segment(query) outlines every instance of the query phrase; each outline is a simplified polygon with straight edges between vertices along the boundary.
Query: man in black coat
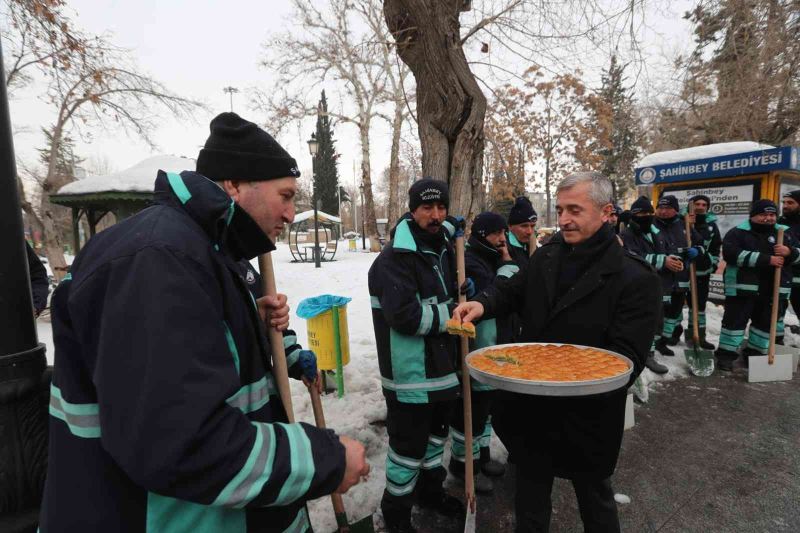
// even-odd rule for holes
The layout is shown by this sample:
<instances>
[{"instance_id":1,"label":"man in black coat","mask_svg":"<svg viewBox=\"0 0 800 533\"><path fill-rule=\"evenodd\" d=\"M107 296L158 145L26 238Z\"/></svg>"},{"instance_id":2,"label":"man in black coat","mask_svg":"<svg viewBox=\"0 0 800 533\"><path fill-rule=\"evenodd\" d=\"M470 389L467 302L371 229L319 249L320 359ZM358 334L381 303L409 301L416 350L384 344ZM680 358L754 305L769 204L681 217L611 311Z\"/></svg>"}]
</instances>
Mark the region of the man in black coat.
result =
<instances>
[{"instance_id":1,"label":"man in black coat","mask_svg":"<svg viewBox=\"0 0 800 533\"><path fill-rule=\"evenodd\" d=\"M454 311L454 318L466 321L503 316L514 310L520 312L523 320L522 341L569 343L612 350L631 359L634 366L628 387L643 369L656 328L660 294L658 278L649 264L620 247L613 228L606 223L612 209L610 180L599 173L583 172L566 177L557 188L557 209L562 239L544 246L533 256L527 268L508 280L500 280ZM495 430L517 460L518 467L515 503L518 533L548 531L551 512L550 495L554 476L571 479L575 489L585 530L589 532L619 532L619 524L610 477L614 472L622 439L627 386L606 394L580 397L550 397L501 392L496 398L503 416L495 420Z\"/></svg>"},{"instance_id":2,"label":"man in black coat","mask_svg":"<svg viewBox=\"0 0 800 533\"><path fill-rule=\"evenodd\" d=\"M778 219L778 223L788 227L787 233L789 233L796 242L800 242L800 190L790 191L783 195L782 202L782 216ZM794 313L800 316L800 266L792 266L792 283L790 301Z\"/></svg>"},{"instance_id":3,"label":"man in black coat","mask_svg":"<svg viewBox=\"0 0 800 533\"><path fill-rule=\"evenodd\" d=\"M27 253L34 310L37 318L47 306L47 301L49 290L49 282L47 273L45 268L41 261L29 244L26 242Z\"/></svg>"}]
</instances>

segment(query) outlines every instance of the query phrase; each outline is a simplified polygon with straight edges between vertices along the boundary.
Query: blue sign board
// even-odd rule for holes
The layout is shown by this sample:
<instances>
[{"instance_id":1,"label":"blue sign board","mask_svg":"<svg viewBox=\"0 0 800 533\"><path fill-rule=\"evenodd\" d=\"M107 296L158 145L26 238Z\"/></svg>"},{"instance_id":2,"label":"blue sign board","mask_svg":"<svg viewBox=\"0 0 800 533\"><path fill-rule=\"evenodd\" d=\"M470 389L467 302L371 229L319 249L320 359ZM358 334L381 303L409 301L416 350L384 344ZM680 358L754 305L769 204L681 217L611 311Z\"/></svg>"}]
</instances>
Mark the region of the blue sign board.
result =
<instances>
[{"instance_id":1,"label":"blue sign board","mask_svg":"<svg viewBox=\"0 0 800 533\"><path fill-rule=\"evenodd\" d=\"M636 168L635 177L637 185L648 185L748 175L780 170L800 170L798 166L797 148L788 146L742 153Z\"/></svg>"}]
</instances>

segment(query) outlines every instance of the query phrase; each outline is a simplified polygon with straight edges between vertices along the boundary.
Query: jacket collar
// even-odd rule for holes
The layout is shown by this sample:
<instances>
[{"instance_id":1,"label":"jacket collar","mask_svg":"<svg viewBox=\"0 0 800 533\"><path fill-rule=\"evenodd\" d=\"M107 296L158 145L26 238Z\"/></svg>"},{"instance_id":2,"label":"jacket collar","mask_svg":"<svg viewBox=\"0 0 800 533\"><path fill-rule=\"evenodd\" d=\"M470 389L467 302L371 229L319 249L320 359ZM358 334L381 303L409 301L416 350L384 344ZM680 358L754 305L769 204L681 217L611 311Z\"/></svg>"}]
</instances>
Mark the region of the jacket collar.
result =
<instances>
[{"instance_id":1,"label":"jacket collar","mask_svg":"<svg viewBox=\"0 0 800 533\"><path fill-rule=\"evenodd\" d=\"M509 230L508 232L507 230L507 235L508 241L511 246L519 248L526 249L527 247L521 243L520 242L516 237L514 233Z\"/></svg>"},{"instance_id":2,"label":"jacket collar","mask_svg":"<svg viewBox=\"0 0 800 533\"><path fill-rule=\"evenodd\" d=\"M261 254L270 252L275 249L274 245L253 219L231 199L218 184L195 172L169 173L159 170L155 183L154 196L156 204L167 205L185 212L194 222L198 224L217 248L223 247L237 260L244 258L249 259Z\"/></svg>"},{"instance_id":3,"label":"jacket collar","mask_svg":"<svg viewBox=\"0 0 800 533\"><path fill-rule=\"evenodd\" d=\"M404 252L416 252L421 251L410 225L410 219L403 218L394 229L394 236L392 240L392 248L397 251ZM445 250L448 245L447 233L445 230L444 235Z\"/></svg>"},{"instance_id":4,"label":"jacket collar","mask_svg":"<svg viewBox=\"0 0 800 533\"><path fill-rule=\"evenodd\" d=\"M563 310L577 302L603 286L608 276L621 271L624 257L624 251L621 245L612 243L597 261L593 264L567 293L555 303L555 293L558 282L558 271L564 251L561 246L547 245L536 253L546 255L544 278L544 284L546 288L548 300L548 307L552 309L549 316L550 319Z\"/></svg>"}]
</instances>

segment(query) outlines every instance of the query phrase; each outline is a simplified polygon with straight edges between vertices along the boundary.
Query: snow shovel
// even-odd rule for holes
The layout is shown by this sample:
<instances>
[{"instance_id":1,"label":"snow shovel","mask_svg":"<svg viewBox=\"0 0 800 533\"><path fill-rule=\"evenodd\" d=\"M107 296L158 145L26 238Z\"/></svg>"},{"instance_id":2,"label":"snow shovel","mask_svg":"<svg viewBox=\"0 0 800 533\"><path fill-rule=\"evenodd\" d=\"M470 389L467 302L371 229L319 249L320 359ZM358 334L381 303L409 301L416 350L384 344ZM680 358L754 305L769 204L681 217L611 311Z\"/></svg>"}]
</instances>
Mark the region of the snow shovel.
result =
<instances>
[{"instance_id":1,"label":"snow shovel","mask_svg":"<svg viewBox=\"0 0 800 533\"><path fill-rule=\"evenodd\" d=\"M700 377L708 377L713 374L715 367L714 356L712 351L704 349L700 346L698 317L698 304L697 287L696 268L694 262L691 262L689 266L690 274L691 307L692 319L692 341L688 346L684 353L690 370L693 375ZM685 229L688 248L692 246L691 233L691 225L688 215L685 219ZM694 214L693 204L690 201L689 210L689 215Z\"/></svg>"},{"instance_id":2,"label":"snow shovel","mask_svg":"<svg viewBox=\"0 0 800 533\"><path fill-rule=\"evenodd\" d=\"M476 522L477 506L474 483L473 446L471 390L470 375L465 356L469 353L469 340L466 334L459 334L460 345L462 380L462 391L464 411L465 461L465 497L467 505L464 533L476 533ZM458 301L460 305L466 301L466 296L460 289L465 282L464 235L456 238L457 279L459 290Z\"/></svg>"},{"instance_id":3,"label":"snow shovel","mask_svg":"<svg viewBox=\"0 0 800 533\"><path fill-rule=\"evenodd\" d=\"M337 524L337 528L336 533L374 533L374 524L371 514L351 524L349 523L342 497L340 494L333 493L331 497ZM324 414L320 396L316 386L313 384L308 387L310 395L316 426L322 429L326 428Z\"/></svg>"},{"instance_id":4,"label":"snow shovel","mask_svg":"<svg viewBox=\"0 0 800 533\"><path fill-rule=\"evenodd\" d=\"M789 354L775 354L775 343L777 328L779 304L779 295L782 267L775 266L774 279L769 340L768 356L755 356L749 357L748 372L748 382L788 381L792 379L793 356ZM778 229L777 244L783 245L784 229Z\"/></svg>"},{"instance_id":5,"label":"snow shovel","mask_svg":"<svg viewBox=\"0 0 800 533\"><path fill-rule=\"evenodd\" d=\"M287 364L282 334L275 327L267 327L273 359L273 373L282 403L286 412L287 419L290 424L295 422L292 403ZM259 258L259 269L261 273L263 282L263 291L265 295L275 296L277 292L271 254L262 254ZM343 503L340 495L332 494L332 498L338 526L338 532L346 533L351 531L348 525ZM317 390L312 386L312 404L318 427L325 427L321 404ZM353 525L353 527L365 521L369 521L369 529L352 529L352 533L366 533L373 532L371 515ZM317 403L313 403L315 395Z\"/></svg>"}]
</instances>

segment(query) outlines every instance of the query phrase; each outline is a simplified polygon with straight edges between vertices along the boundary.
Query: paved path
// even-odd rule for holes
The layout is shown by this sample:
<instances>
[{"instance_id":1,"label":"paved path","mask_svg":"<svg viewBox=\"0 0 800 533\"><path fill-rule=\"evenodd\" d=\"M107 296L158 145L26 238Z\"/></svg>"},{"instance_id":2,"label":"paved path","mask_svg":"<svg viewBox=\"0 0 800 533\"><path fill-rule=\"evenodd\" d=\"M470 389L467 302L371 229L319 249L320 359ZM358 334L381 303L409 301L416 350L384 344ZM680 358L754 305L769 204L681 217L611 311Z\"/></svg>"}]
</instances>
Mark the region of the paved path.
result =
<instances>
[{"instance_id":1,"label":"paved path","mask_svg":"<svg viewBox=\"0 0 800 533\"><path fill-rule=\"evenodd\" d=\"M648 404L636 408L636 427L626 433L614 483L615 492L631 497L631 503L619 506L622 530L626 532L800 532L800 377L785 383L747 384L744 369L731 374L719 374L707 379L691 378L659 384ZM479 499L478 532L513 532L513 470L496 487L494 495ZM583 532L571 486L564 480L555 480L551 533ZM458 524L449 524L427 514L415 514L415 524L424 533L458 531Z\"/></svg>"}]
</instances>

